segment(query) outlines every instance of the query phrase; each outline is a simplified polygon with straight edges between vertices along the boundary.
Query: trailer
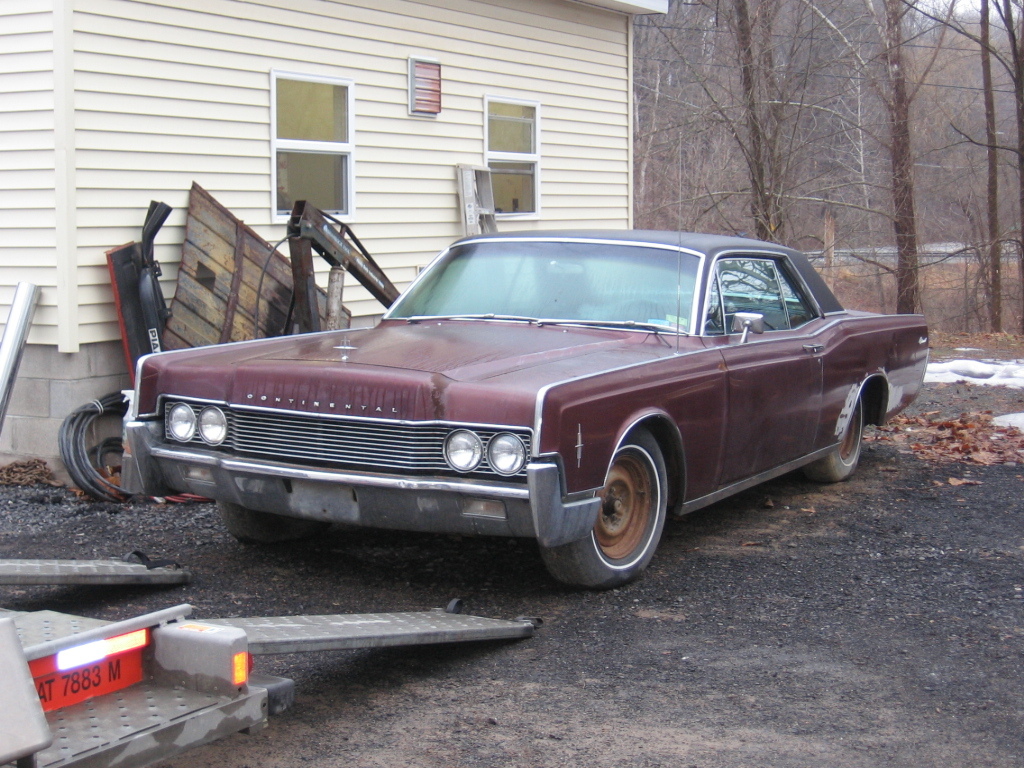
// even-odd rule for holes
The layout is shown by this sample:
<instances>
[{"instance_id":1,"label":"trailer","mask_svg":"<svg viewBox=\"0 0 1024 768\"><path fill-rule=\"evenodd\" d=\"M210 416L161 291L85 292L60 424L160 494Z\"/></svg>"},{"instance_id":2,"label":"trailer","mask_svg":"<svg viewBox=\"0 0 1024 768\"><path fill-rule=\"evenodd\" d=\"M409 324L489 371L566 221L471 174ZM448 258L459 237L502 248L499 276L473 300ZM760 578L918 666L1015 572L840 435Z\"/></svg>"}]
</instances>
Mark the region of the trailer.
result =
<instances>
[{"instance_id":1,"label":"trailer","mask_svg":"<svg viewBox=\"0 0 1024 768\"><path fill-rule=\"evenodd\" d=\"M524 618L508 621L460 614L461 602L453 600L446 609L412 612L194 620L190 605L181 605L115 623L49 611L21 612L0 610L0 665L6 672L0 683L0 766L12 763L21 768L140 768L237 732L254 733L265 728L269 717L287 709L294 701L294 681L254 672L254 655L521 638L532 636L538 620Z\"/></svg>"}]
</instances>

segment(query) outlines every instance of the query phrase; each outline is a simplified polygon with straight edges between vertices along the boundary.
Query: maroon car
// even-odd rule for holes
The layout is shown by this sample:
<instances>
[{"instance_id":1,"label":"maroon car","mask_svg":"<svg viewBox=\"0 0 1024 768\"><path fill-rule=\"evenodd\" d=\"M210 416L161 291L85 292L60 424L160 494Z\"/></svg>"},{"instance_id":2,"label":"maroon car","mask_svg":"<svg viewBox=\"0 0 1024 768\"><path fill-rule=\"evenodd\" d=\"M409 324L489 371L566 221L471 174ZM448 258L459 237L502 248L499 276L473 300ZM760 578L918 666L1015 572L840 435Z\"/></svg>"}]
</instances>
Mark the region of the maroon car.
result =
<instances>
[{"instance_id":1,"label":"maroon car","mask_svg":"<svg viewBox=\"0 0 1024 768\"><path fill-rule=\"evenodd\" d=\"M566 231L475 236L456 242L431 264L374 328L276 338L154 355L140 361L133 404L126 420L125 488L154 496L186 491L216 499L229 531L240 539L269 541L306 535L331 522L405 530L536 538L551 575L565 583L602 589L628 582L645 569L657 546L667 515L681 515L798 467L812 479L832 482L846 479L857 466L864 423L881 424L912 401L920 387L928 356L928 331L921 316L886 316L845 310L801 254L773 244L729 237L642 231Z\"/></svg>"}]
</instances>

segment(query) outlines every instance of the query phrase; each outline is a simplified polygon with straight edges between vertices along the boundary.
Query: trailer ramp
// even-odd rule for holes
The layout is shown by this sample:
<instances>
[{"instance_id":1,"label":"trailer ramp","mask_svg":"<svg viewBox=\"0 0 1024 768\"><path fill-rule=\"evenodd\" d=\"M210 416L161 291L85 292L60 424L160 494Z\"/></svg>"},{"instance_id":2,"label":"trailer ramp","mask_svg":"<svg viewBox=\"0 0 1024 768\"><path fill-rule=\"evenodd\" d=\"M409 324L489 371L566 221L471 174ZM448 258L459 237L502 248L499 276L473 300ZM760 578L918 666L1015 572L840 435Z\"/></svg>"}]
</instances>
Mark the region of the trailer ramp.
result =
<instances>
[{"instance_id":1,"label":"trailer ramp","mask_svg":"<svg viewBox=\"0 0 1024 768\"><path fill-rule=\"evenodd\" d=\"M37 559L0 559L0 585L8 586L51 585L172 585L189 583L191 575L188 569L169 564L154 567L152 562L131 562L120 559L77 560Z\"/></svg>"},{"instance_id":2,"label":"trailer ramp","mask_svg":"<svg viewBox=\"0 0 1024 768\"><path fill-rule=\"evenodd\" d=\"M244 630L248 638L250 654L258 655L476 641L523 638L531 636L535 628L534 621L529 619L504 620L465 615L435 609L430 611L360 614L311 615L243 618L211 619L203 623L234 627Z\"/></svg>"}]
</instances>

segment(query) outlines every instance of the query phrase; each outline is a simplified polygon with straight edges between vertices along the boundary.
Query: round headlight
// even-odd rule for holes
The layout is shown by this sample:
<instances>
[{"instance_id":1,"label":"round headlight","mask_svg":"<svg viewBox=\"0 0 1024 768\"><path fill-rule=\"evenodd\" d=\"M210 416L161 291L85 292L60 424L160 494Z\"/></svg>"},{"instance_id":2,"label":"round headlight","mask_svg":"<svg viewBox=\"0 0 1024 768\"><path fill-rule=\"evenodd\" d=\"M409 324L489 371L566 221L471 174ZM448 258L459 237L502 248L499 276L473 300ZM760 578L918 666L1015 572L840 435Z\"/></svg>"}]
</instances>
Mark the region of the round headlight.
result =
<instances>
[{"instance_id":1,"label":"round headlight","mask_svg":"<svg viewBox=\"0 0 1024 768\"><path fill-rule=\"evenodd\" d=\"M520 438L510 433L502 433L493 437L489 442L487 454L490 465L493 470L504 475L513 475L519 472L526 462L526 449Z\"/></svg>"},{"instance_id":2,"label":"round headlight","mask_svg":"<svg viewBox=\"0 0 1024 768\"><path fill-rule=\"evenodd\" d=\"M189 442L195 434L196 428L196 416L191 407L183 403L179 403L171 408L167 416L167 428L170 435L176 440L183 442Z\"/></svg>"},{"instance_id":3,"label":"round headlight","mask_svg":"<svg viewBox=\"0 0 1024 768\"><path fill-rule=\"evenodd\" d=\"M473 432L466 430L457 430L448 436L444 445L444 456L451 467L460 472L468 472L477 468L481 463L483 456L483 445L479 437Z\"/></svg>"},{"instance_id":4,"label":"round headlight","mask_svg":"<svg viewBox=\"0 0 1024 768\"><path fill-rule=\"evenodd\" d=\"M211 406L203 409L199 416L198 425L199 434L206 443L216 446L222 443L227 435L227 418L220 408Z\"/></svg>"}]
</instances>

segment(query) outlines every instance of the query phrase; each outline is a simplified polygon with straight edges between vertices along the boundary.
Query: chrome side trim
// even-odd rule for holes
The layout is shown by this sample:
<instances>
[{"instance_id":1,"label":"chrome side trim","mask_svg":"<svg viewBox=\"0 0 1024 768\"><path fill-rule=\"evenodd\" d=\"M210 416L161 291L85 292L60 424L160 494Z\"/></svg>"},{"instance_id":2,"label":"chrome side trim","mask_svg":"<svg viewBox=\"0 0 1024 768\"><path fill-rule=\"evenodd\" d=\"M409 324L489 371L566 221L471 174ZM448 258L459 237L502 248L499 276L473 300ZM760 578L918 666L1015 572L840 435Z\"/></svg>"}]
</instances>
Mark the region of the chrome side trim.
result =
<instances>
[{"instance_id":1,"label":"chrome side trim","mask_svg":"<svg viewBox=\"0 0 1024 768\"><path fill-rule=\"evenodd\" d=\"M290 479L311 480L346 485L417 491L443 491L469 495L487 496L501 498L529 499L529 489L520 485L496 485L470 481L405 478L347 471L315 470L272 462L261 462L237 459L204 453L168 449L161 446L152 446L151 453L152 457L173 461L219 467L227 471L242 472Z\"/></svg>"},{"instance_id":2,"label":"chrome side trim","mask_svg":"<svg viewBox=\"0 0 1024 768\"><path fill-rule=\"evenodd\" d=\"M586 379L662 362L698 354L718 352L719 347L715 346L683 353L677 353L601 371L588 373L548 384L540 388L536 397L533 430L535 451L539 449L541 437L543 402L548 392L555 387L578 382ZM818 318L827 320L824 324L812 332L799 333L803 328L783 332L794 333L794 336L787 336L786 339L812 339L839 324L860 321L874 321L883 316L849 316L842 312L842 317ZM748 340L747 346L777 342L779 338L768 335L775 332L767 332Z\"/></svg>"},{"instance_id":3,"label":"chrome side trim","mask_svg":"<svg viewBox=\"0 0 1024 768\"><path fill-rule=\"evenodd\" d=\"M835 449L837 443L759 474L732 484L702 497L684 503L681 507L680 515L685 515L703 508L723 499L799 468L827 455Z\"/></svg>"}]
</instances>

